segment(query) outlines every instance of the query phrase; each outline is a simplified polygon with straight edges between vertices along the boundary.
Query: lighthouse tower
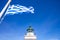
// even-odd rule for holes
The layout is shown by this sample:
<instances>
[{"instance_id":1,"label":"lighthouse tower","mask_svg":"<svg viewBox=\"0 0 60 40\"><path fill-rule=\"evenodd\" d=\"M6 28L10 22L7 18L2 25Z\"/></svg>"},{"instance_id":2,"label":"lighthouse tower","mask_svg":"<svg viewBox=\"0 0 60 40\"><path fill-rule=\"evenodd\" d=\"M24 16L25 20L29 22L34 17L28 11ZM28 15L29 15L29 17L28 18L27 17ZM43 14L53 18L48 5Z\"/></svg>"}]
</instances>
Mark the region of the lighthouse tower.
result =
<instances>
[{"instance_id":1,"label":"lighthouse tower","mask_svg":"<svg viewBox=\"0 0 60 40\"><path fill-rule=\"evenodd\" d=\"M24 37L24 40L36 40L37 38L35 34L34 35L34 30L30 25L29 28L28 27L27 32Z\"/></svg>"}]
</instances>

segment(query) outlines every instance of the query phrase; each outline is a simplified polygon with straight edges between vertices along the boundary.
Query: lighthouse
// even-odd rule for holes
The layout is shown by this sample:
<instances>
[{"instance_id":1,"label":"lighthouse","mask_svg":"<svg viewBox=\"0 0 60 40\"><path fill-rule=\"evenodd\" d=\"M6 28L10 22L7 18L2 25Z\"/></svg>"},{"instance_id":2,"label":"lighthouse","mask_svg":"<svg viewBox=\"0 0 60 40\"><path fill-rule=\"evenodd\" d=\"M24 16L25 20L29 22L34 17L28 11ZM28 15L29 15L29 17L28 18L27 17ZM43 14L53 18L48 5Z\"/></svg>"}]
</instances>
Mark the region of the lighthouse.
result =
<instances>
[{"instance_id":1,"label":"lighthouse","mask_svg":"<svg viewBox=\"0 0 60 40\"><path fill-rule=\"evenodd\" d=\"M27 31L27 32L24 37L24 40L36 40L37 38L34 32L34 30L30 25L26 31Z\"/></svg>"}]
</instances>

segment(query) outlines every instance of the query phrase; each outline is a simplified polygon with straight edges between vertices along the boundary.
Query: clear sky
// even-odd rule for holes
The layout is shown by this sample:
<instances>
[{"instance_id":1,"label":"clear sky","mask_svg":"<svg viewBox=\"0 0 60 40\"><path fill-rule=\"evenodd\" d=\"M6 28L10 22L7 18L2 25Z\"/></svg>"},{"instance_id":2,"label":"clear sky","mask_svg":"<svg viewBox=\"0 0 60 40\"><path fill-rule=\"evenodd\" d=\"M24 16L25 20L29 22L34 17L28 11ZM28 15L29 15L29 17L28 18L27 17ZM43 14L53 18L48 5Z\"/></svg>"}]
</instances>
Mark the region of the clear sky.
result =
<instances>
[{"instance_id":1,"label":"clear sky","mask_svg":"<svg viewBox=\"0 0 60 40\"><path fill-rule=\"evenodd\" d=\"M12 4L16 5L17 4L22 5L27 7L32 6L33 6L35 10L34 13L34 14L29 13L25 13L12 15L7 15L4 19L0 25L0 40L24 40L24 34L26 33L26 29L29 28L27 27L31 25L32 27L35 31L34 31L37 37L37 40L60 40L60 0L11 0L13 1L9 4L14 5ZM8 0L4 1L6 0L0 0L0 13L3 7L7 1Z\"/></svg>"}]
</instances>

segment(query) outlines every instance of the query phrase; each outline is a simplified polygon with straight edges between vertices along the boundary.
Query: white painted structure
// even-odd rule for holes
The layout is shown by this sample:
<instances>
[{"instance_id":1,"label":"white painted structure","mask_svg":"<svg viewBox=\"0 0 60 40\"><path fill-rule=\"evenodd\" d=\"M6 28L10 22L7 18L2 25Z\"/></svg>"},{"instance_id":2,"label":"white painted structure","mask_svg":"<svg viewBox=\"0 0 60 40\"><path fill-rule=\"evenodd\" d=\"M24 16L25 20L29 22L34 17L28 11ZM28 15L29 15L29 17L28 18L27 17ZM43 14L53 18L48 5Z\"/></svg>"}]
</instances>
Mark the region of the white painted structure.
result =
<instances>
[{"instance_id":1,"label":"white painted structure","mask_svg":"<svg viewBox=\"0 0 60 40\"><path fill-rule=\"evenodd\" d=\"M24 40L36 40L37 38L33 31L33 30L30 25L28 29L27 28L27 33L24 37Z\"/></svg>"}]
</instances>

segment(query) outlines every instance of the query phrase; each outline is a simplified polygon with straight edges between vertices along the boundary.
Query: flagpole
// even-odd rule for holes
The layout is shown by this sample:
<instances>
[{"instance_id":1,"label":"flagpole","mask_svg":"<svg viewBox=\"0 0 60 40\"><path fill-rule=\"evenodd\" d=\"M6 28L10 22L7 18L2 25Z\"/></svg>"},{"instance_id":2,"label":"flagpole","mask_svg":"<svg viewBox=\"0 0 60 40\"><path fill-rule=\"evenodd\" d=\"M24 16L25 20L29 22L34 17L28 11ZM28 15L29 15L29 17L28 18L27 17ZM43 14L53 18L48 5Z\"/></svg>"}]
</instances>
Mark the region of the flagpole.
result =
<instances>
[{"instance_id":1,"label":"flagpole","mask_svg":"<svg viewBox=\"0 0 60 40\"><path fill-rule=\"evenodd\" d=\"M2 16L7 8L11 1L12 0L8 0L8 1L0 13L0 20Z\"/></svg>"}]
</instances>

